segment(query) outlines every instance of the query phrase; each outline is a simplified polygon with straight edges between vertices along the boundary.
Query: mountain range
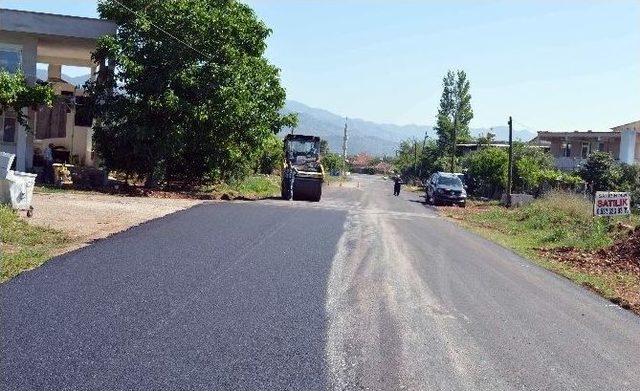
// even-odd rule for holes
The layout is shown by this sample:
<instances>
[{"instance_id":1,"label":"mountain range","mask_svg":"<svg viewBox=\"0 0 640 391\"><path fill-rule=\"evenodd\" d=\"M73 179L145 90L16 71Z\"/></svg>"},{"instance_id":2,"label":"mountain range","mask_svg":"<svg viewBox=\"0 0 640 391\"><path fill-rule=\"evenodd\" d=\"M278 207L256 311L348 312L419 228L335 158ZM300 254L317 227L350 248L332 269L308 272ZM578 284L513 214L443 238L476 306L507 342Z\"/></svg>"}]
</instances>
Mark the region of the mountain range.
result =
<instances>
[{"instance_id":1,"label":"mountain range","mask_svg":"<svg viewBox=\"0 0 640 391\"><path fill-rule=\"evenodd\" d=\"M379 123L358 119L349 118L347 122L348 126L348 154L354 154L365 152L375 156L393 155L398 147L401 141L414 138L422 141L426 133L431 138L437 136L432 126L427 125L400 125ZM328 141L330 150L334 152L341 152L345 121L345 117L319 108L314 108L294 100L287 100L283 109L283 113L297 113L299 122L294 132L302 134L310 134L319 136ZM508 140L508 129L505 125L490 128L475 128L470 130L472 136L477 137L485 134L490 131L496 135L495 140ZM530 130L514 130L514 139L524 141L530 140L537 135ZM89 75L71 77L63 73L61 78L73 85L81 85L88 79ZM48 77L45 69L37 69L37 77L44 80ZM288 131L280 132L283 137Z\"/></svg>"},{"instance_id":2,"label":"mountain range","mask_svg":"<svg viewBox=\"0 0 640 391\"><path fill-rule=\"evenodd\" d=\"M414 138L422 141L426 134L431 138L436 137L436 133L432 126L426 125L400 125L377 123L360 119L349 119L347 120L348 130L348 150L349 154L365 152L375 156L393 155L401 141ZM341 152L345 121L345 117L330 112L326 110L310 107L302 103L292 100L287 100L283 112L298 114L298 125L294 132L302 134L313 134L327 140L331 151L336 152ZM496 126L489 128L474 128L469 130L473 137L485 135L490 132L496 135L495 140L508 140L508 126ZM535 137L535 133L529 130L514 130L514 140L528 141ZM285 130L280 134L286 134Z\"/></svg>"},{"instance_id":3,"label":"mountain range","mask_svg":"<svg viewBox=\"0 0 640 391\"><path fill-rule=\"evenodd\" d=\"M82 86L89 78L89 75L82 75L74 77L69 76L63 73L61 78L70 84L78 86ZM41 80L47 80L47 69L36 69L36 77Z\"/></svg>"}]
</instances>

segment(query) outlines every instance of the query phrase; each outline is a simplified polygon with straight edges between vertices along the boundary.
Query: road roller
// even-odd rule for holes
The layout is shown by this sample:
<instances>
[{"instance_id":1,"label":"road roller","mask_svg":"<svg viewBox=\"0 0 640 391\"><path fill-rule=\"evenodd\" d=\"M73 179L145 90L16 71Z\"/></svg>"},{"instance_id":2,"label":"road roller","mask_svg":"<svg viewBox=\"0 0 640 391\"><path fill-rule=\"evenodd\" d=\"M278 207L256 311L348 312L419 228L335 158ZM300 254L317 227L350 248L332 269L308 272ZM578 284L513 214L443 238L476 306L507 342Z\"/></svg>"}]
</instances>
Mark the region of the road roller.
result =
<instances>
[{"instance_id":1,"label":"road roller","mask_svg":"<svg viewBox=\"0 0 640 391\"><path fill-rule=\"evenodd\" d=\"M281 185L281 194L283 199L288 200L305 200L315 202L319 202L322 195L322 187L324 180L324 170L320 161L320 138L316 136L302 135L290 135L285 136L284 143L284 153L285 159L283 165Z\"/></svg>"}]
</instances>

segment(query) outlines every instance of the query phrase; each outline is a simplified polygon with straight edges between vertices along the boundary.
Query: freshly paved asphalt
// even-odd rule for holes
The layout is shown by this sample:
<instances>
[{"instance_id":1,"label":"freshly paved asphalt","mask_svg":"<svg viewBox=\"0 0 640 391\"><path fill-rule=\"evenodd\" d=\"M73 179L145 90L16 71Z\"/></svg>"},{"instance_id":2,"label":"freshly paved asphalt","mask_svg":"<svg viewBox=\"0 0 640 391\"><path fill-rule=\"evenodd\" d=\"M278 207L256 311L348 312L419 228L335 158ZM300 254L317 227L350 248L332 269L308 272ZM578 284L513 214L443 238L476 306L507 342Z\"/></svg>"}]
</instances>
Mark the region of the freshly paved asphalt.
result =
<instances>
[{"instance_id":1,"label":"freshly paved asphalt","mask_svg":"<svg viewBox=\"0 0 640 391\"><path fill-rule=\"evenodd\" d=\"M140 226L57 259L0 286L0 389L102 389L107 390L314 389L567 390L640 390L640 319L579 287L439 218L413 194L391 197L391 184L375 178L355 177L350 186L325 188L323 201L318 204L274 201L206 204Z\"/></svg>"}]
</instances>

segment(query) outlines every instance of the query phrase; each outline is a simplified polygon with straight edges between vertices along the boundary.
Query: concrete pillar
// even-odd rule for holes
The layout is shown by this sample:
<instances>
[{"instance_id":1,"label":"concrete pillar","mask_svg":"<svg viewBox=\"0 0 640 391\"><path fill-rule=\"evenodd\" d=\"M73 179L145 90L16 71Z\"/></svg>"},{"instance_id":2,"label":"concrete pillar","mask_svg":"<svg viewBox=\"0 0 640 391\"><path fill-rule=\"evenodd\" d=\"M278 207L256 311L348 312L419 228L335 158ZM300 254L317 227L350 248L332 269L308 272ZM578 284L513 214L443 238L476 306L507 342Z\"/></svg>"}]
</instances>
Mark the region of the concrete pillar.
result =
<instances>
[{"instance_id":1,"label":"concrete pillar","mask_svg":"<svg viewBox=\"0 0 640 391\"><path fill-rule=\"evenodd\" d=\"M29 38L23 40L22 45L22 69L28 82L31 83L35 83L36 79L37 50L37 38Z\"/></svg>"},{"instance_id":2,"label":"concrete pillar","mask_svg":"<svg viewBox=\"0 0 640 391\"><path fill-rule=\"evenodd\" d=\"M58 64L48 64L48 79L53 78L57 78L61 79L62 74L61 69L62 66Z\"/></svg>"},{"instance_id":3,"label":"concrete pillar","mask_svg":"<svg viewBox=\"0 0 640 391\"><path fill-rule=\"evenodd\" d=\"M636 130L630 129L628 130L623 130L621 133L620 156L620 162L628 164L635 164L635 157L636 141L637 135Z\"/></svg>"},{"instance_id":4,"label":"concrete pillar","mask_svg":"<svg viewBox=\"0 0 640 391\"><path fill-rule=\"evenodd\" d=\"M16 167L16 171L26 171L27 167L27 135L25 127L17 123L16 130L15 138L16 144L16 157L15 161Z\"/></svg>"}]
</instances>

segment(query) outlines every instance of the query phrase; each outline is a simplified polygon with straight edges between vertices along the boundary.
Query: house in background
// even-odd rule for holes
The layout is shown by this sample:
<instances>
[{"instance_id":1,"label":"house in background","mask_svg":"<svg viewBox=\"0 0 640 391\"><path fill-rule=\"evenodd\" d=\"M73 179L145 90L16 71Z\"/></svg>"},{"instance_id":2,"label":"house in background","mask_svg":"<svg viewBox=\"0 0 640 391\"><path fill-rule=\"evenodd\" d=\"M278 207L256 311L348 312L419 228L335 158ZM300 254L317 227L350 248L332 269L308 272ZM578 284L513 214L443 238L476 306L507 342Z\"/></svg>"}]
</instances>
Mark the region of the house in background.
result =
<instances>
[{"instance_id":1,"label":"house in background","mask_svg":"<svg viewBox=\"0 0 640 391\"><path fill-rule=\"evenodd\" d=\"M615 127L610 131L587 131L559 132L541 131L531 143L535 145L545 145L549 147L550 153L554 156L557 169L568 171L576 170L588 157L591 153L599 151L609 153L618 161L628 164L640 164L640 128L640 120L631 123Z\"/></svg>"},{"instance_id":2,"label":"house in background","mask_svg":"<svg viewBox=\"0 0 640 391\"><path fill-rule=\"evenodd\" d=\"M89 165L93 164L91 119L82 111L83 90L62 80L62 66L72 66L87 67L93 78L96 74L96 65L91 59L91 54L95 49L97 40L100 36L116 33L116 26L113 22L97 19L4 9L0 9L0 67L12 72L22 70L30 83L35 83L37 64L48 68L47 77L58 97L52 108L42 108L37 111L29 110L30 133L16 122L14 114L5 112L0 117L0 151L16 154L15 166L18 171L31 171L38 162L39 152L51 142L59 149L59 156L67 155L69 161Z\"/></svg>"},{"instance_id":3,"label":"house in background","mask_svg":"<svg viewBox=\"0 0 640 391\"><path fill-rule=\"evenodd\" d=\"M508 141L493 141L495 142L485 143L476 142L474 143L456 143L456 149L458 153L464 156L477 151L481 149L489 147L492 148L497 148L508 149L509 145ZM531 148L539 149L546 152L550 148L548 144L532 144L530 143L526 145Z\"/></svg>"}]
</instances>

